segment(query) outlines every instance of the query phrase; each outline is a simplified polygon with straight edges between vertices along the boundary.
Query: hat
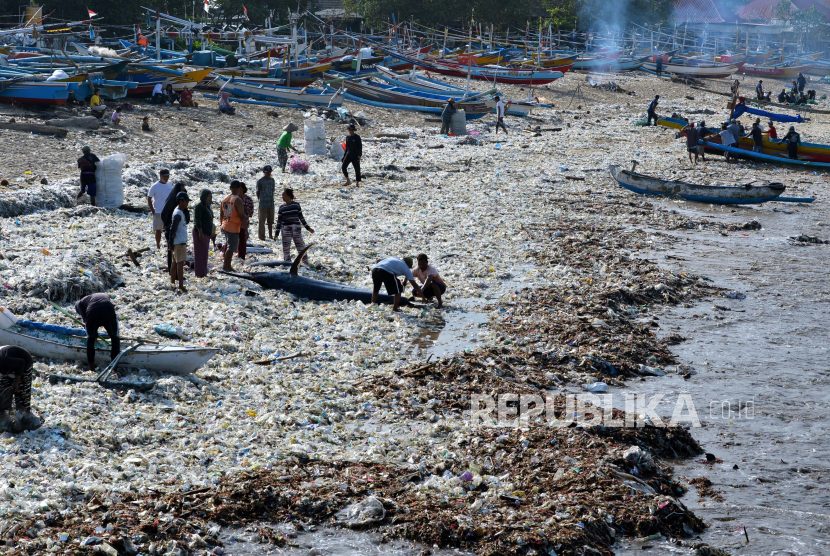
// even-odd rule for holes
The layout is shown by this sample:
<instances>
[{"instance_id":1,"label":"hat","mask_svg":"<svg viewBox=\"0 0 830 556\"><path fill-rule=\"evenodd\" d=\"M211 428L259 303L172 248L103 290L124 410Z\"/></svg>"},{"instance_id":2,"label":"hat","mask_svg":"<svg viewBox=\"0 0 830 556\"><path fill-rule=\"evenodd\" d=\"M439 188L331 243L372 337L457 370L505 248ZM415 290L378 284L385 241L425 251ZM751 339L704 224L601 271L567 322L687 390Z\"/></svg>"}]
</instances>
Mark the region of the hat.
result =
<instances>
[{"instance_id":1,"label":"hat","mask_svg":"<svg viewBox=\"0 0 830 556\"><path fill-rule=\"evenodd\" d=\"M267 165L263 167L262 171L265 172L272 172L272 167L269 165Z\"/></svg>"},{"instance_id":2,"label":"hat","mask_svg":"<svg viewBox=\"0 0 830 556\"><path fill-rule=\"evenodd\" d=\"M230 189L236 189L242 186L242 182L238 180L233 180L230 184Z\"/></svg>"},{"instance_id":3,"label":"hat","mask_svg":"<svg viewBox=\"0 0 830 556\"><path fill-rule=\"evenodd\" d=\"M347 128L348 130L352 130L352 131L356 130L356 128L355 124L349 124Z\"/></svg>"},{"instance_id":4,"label":"hat","mask_svg":"<svg viewBox=\"0 0 830 556\"><path fill-rule=\"evenodd\" d=\"M298 126L293 123L290 123L284 127L283 130L290 133L298 130Z\"/></svg>"},{"instance_id":5,"label":"hat","mask_svg":"<svg viewBox=\"0 0 830 556\"><path fill-rule=\"evenodd\" d=\"M185 191L180 191L176 196L176 200L179 201L190 201L189 197Z\"/></svg>"},{"instance_id":6,"label":"hat","mask_svg":"<svg viewBox=\"0 0 830 556\"><path fill-rule=\"evenodd\" d=\"M90 152L91 150L92 149L88 146L83 146L81 150L83 151L81 152Z\"/></svg>"},{"instance_id":7,"label":"hat","mask_svg":"<svg viewBox=\"0 0 830 556\"><path fill-rule=\"evenodd\" d=\"M403 258L403 260L407 266L407 267L412 268L413 264L413 260L412 257L407 256Z\"/></svg>"},{"instance_id":8,"label":"hat","mask_svg":"<svg viewBox=\"0 0 830 556\"><path fill-rule=\"evenodd\" d=\"M162 169L161 171L160 169L159 175L169 175L170 173L169 169Z\"/></svg>"},{"instance_id":9,"label":"hat","mask_svg":"<svg viewBox=\"0 0 830 556\"><path fill-rule=\"evenodd\" d=\"M795 130L794 126L790 126L789 131L790 131L794 132Z\"/></svg>"}]
</instances>

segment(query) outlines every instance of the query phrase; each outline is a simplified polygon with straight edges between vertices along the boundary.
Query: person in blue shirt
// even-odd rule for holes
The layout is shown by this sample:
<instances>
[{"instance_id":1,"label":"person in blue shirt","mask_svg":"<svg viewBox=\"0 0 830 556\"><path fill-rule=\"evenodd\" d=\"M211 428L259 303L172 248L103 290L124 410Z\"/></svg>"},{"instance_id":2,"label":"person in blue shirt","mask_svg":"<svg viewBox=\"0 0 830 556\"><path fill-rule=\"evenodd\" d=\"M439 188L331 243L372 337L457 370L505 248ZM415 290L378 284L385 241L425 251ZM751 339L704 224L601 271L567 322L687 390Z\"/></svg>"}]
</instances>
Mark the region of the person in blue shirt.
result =
<instances>
[{"instance_id":1,"label":"person in blue shirt","mask_svg":"<svg viewBox=\"0 0 830 556\"><path fill-rule=\"evenodd\" d=\"M656 95L655 97L648 106L647 110L647 114L648 118L647 125L651 125L652 118L654 121L654 125L658 124L657 123L658 117L656 113L656 109L659 101L660 96Z\"/></svg>"},{"instance_id":2,"label":"person in blue shirt","mask_svg":"<svg viewBox=\"0 0 830 556\"><path fill-rule=\"evenodd\" d=\"M763 84L762 86L763 81L761 80L760 79L755 89L756 93L756 98L759 100L763 100L765 99L764 95Z\"/></svg>"}]
</instances>

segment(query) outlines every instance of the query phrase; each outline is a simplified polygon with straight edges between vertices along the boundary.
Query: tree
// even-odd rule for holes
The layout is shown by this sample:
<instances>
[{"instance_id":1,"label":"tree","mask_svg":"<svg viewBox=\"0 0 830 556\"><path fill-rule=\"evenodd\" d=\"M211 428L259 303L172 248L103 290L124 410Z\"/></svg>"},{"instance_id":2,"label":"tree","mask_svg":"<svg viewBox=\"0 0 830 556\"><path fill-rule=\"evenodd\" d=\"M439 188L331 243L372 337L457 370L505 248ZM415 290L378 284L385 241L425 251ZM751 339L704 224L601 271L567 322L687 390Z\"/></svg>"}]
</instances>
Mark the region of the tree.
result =
<instances>
[{"instance_id":1,"label":"tree","mask_svg":"<svg viewBox=\"0 0 830 556\"><path fill-rule=\"evenodd\" d=\"M630 23L647 24L667 23L673 12L674 6L674 0L631 0L627 2L619 2L604 0L541 0L542 5L551 17L554 26L561 29L579 28L603 32L609 30L626 28Z\"/></svg>"},{"instance_id":2,"label":"tree","mask_svg":"<svg viewBox=\"0 0 830 556\"><path fill-rule=\"evenodd\" d=\"M775 18L781 20L792 26L798 41L802 44L804 48L813 49L819 47L819 40L827 34L827 17L817 9L814 3L808 10L796 10L789 0L781 0L773 9L773 14Z\"/></svg>"}]
</instances>

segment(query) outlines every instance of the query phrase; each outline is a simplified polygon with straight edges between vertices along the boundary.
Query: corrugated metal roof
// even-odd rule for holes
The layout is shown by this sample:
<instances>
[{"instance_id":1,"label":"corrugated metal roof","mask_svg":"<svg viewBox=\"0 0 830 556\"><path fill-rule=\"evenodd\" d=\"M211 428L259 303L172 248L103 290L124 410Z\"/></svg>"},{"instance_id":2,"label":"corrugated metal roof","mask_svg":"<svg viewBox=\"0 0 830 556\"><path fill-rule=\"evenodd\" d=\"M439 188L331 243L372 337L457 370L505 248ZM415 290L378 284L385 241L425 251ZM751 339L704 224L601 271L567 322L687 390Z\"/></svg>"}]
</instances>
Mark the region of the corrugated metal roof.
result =
<instances>
[{"instance_id":1,"label":"corrugated metal roof","mask_svg":"<svg viewBox=\"0 0 830 556\"><path fill-rule=\"evenodd\" d=\"M722 23L724 21L714 4L712 0L676 0L674 4L674 21L678 23Z\"/></svg>"},{"instance_id":2,"label":"corrugated metal roof","mask_svg":"<svg viewBox=\"0 0 830 556\"><path fill-rule=\"evenodd\" d=\"M776 18L775 13L775 7L779 4L781 0L753 0L753 1L739 8L737 11L738 16L745 21L760 21L767 22ZM795 11L796 9L792 2L790 2L791 13Z\"/></svg>"}]
</instances>

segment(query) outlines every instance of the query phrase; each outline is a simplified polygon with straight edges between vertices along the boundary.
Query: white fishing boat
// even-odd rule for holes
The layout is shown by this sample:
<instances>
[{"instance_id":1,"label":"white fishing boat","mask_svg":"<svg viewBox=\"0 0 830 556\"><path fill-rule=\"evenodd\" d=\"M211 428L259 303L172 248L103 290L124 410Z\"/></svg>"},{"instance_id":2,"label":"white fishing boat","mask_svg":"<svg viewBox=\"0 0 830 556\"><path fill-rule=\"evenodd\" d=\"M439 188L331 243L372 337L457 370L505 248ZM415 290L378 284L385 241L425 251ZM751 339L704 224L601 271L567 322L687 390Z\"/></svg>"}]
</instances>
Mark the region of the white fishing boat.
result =
<instances>
[{"instance_id":1,"label":"white fishing boat","mask_svg":"<svg viewBox=\"0 0 830 556\"><path fill-rule=\"evenodd\" d=\"M86 333L84 329L75 329L16 319L5 308L0 319L0 345L14 345L27 350L32 356L50 361L74 361L83 363L87 362ZM141 369L169 374L184 375L192 373L201 367L219 351L215 348L149 344L143 344L135 350L123 356L118 367ZM110 347L99 338L96 344L96 361L103 367L111 361ZM122 349L126 349L126 341L122 340Z\"/></svg>"},{"instance_id":2,"label":"white fishing boat","mask_svg":"<svg viewBox=\"0 0 830 556\"><path fill-rule=\"evenodd\" d=\"M738 64L728 64L704 66L683 65L675 64L664 64L662 67L662 73L673 74L686 77L703 78L724 78L729 77L740 70ZM642 68L652 73L656 73L656 63L644 63Z\"/></svg>"},{"instance_id":3,"label":"white fishing boat","mask_svg":"<svg viewBox=\"0 0 830 556\"><path fill-rule=\"evenodd\" d=\"M333 108L342 106L344 96L342 90L333 91L304 88L293 88L276 86L264 83L259 83L254 79L241 79L233 76L229 77L219 75L216 80L223 90L237 97L279 103L307 106L320 106Z\"/></svg>"}]
</instances>

